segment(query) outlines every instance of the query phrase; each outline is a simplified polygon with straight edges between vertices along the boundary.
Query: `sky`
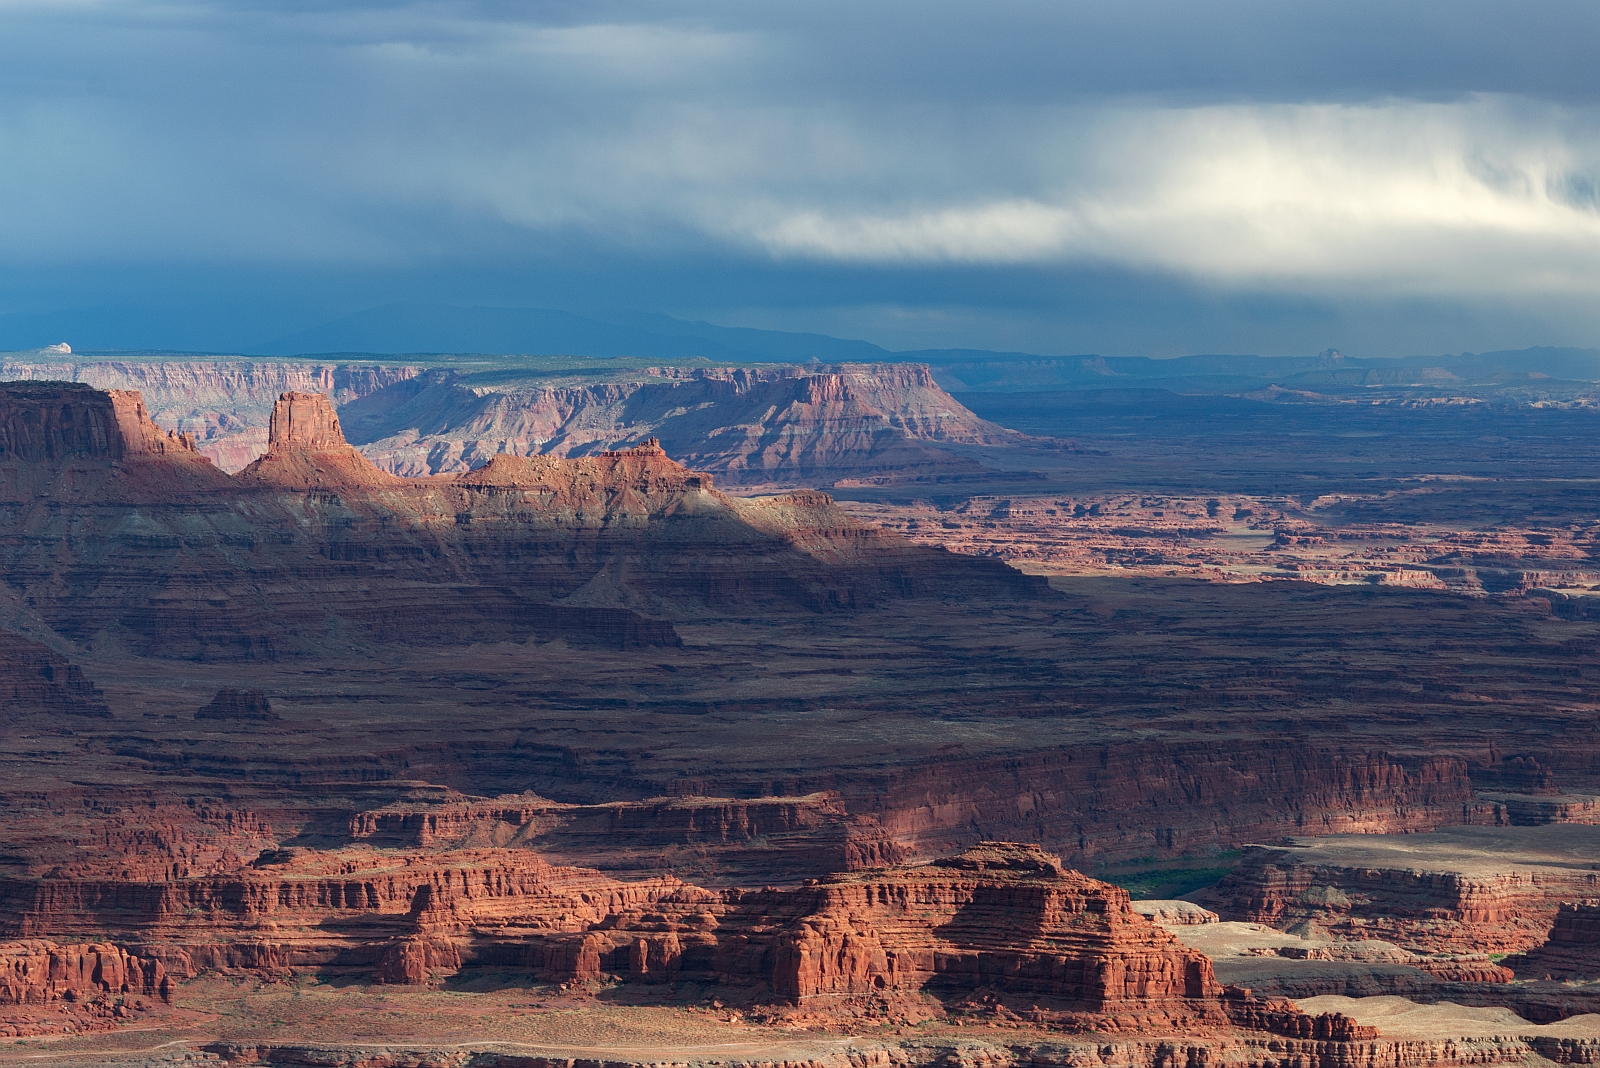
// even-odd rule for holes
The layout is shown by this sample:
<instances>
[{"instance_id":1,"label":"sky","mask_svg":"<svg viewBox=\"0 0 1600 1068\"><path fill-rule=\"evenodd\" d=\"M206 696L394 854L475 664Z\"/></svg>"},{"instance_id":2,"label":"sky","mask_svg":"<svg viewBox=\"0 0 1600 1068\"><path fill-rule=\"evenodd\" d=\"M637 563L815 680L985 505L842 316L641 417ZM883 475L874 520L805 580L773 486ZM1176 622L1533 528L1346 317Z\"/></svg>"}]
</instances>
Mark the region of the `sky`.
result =
<instances>
[{"instance_id":1,"label":"sky","mask_svg":"<svg viewBox=\"0 0 1600 1068\"><path fill-rule=\"evenodd\" d=\"M716 323L829 333L898 348L958 347L1163 356L1200 352L1417 354L1600 342L1600 81L1592 73L1600 5L1570 0L1338 0L847 2L340 3L165 0L0 0L0 349L66 341L76 347L241 350L358 310L397 301L559 308L594 315L657 312Z\"/></svg>"}]
</instances>

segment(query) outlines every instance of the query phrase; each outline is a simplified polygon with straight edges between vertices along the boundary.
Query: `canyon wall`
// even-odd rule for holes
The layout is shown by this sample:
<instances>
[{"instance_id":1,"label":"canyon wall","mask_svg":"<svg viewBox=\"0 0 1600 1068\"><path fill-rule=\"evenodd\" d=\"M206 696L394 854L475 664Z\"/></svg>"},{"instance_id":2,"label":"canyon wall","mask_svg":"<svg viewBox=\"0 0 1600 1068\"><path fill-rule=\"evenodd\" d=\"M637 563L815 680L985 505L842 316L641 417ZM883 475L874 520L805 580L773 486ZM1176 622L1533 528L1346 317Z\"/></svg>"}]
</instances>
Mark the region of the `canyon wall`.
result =
<instances>
[{"instance_id":1,"label":"canyon wall","mask_svg":"<svg viewBox=\"0 0 1600 1068\"><path fill-rule=\"evenodd\" d=\"M199 449L228 471L237 471L266 451L267 422L280 393L291 391L325 394L339 406L421 373L418 367L319 361L223 359L20 359L0 360L0 380L62 381L83 383L102 390L139 391L157 425L191 436Z\"/></svg>"},{"instance_id":2,"label":"canyon wall","mask_svg":"<svg viewBox=\"0 0 1600 1068\"><path fill-rule=\"evenodd\" d=\"M735 501L670 459L655 445L573 459L500 456L482 470L439 480L405 480L377 471L340 436L338 419L324 397L289 393L277 401L268 453L234 479L214 467L186 438L156 429L132 394L105 394L80 386L15 383L0 388L0 461L6 522L0 538L8 580L57 633L77 644L114 639L138 655L252 658L319 654L358 643L424 637L435 642L563 637L610 646L676 644L671 624L659 617L687 604L739 603L773 610L826 611L970 583L1026 597L1044 586L1001 565L919 548L842 516L825 496L806 496L775 505ZM426 614L413 610L421 589L428 589ZM330 627L343 633L330 648Z\"/></svg>"},{"instance_id":3,"label":"canyon wall","mask_svg":"<svg viewBox=\"0 0 1600 1068\"><path fill-rule=\"evenodd\" d=\"M1239 867L1206 893L1206 899L1224 918L1262 923L1281 929L1325 932L1348 938L1383 939L1420 952L1469 950L1479 952L1531 950L1553 940L1552 958L1560 956L1562 943L1575 948L1590 936L1588 912L1562 903L1600 893L1600 874L1591 861L1600 852L1600 829L1585 823L1522 828L1460 827L1411 836L1334 836L1318 839L1295 839L1292 846L1249 846ZM1558 917L1564 917L1559 940L1551 933Z\"/></svg>"},{"instance_id":4,"label":"canyon wall","mask_svg":"<svg viewBox=\"0 0 1600 1068\"><path fill-rule=\"evenodd\" d=\"M882 1013L885 999L915 1013L925 997L957 1006L976 996L1001 997L1012 1011L1055 1026L1113 1031L1177 1028L1210 1032L1236 1025L1302 1037L1333 1037L1339 1020L1301 1018L1288 1004L1224 998L1207 959L1131 908L1126 892L1072 871L1036 847L986 843L932 864L876 868L808 882L792 890L710 892L668 876L622 883L589 869L552 866L528 850L347 851L265 854L244 869L191 878L137 883L88 879L0 882L0 932L22 939L41 931L97 933L137 944L139 959L108 946L76 947L77 955L38 943L14 943L14 999L59 997L75 983L160 992L167 972L189 976L216 971L276 975L310 968L404 984L424 983L472 966L521 969L546 982L583 983L609 975L634 984L695 981L746 1003L773 1001L841 1014Z\"/></svg>"},{"instance_id":5,"label":"canyon wall","mask_svg":"<svg viewBox=\"0 0 1600 1068\"><path fill-rule=\"evenodd\" d=\"M1524 953L1506 959L1504 963L1520 977L1554 979L1600 979L1600 899L1560 902L1546 941Z\"/></svg>"},{"instance_id":6,"label":"canyon wall","mask_svg":"<svg viewBox=\"0 0 1600 1068\"><path fill-rule=\"evenodd\" d=\"M0 943L0 1005L42 1004L60 1000L76 1002L108 994L141 994L171 1000L173 984L158 961L142 959L115 945L105 943L62 945L41 939Z\"/></svg>"},{"instance_id":7,"label":"canyon wall","mask_svg":"<svg viewBox=\"0 0 1600 1068\"><path fill-rule=\"evenodd\" d=\"M642 375L552 384L476 386L474 378L436 371L354 401L343 411L353 439L380 468L408 476L467 470L495 455L579 455L655 437L682 462L734 483L813 481L872 475L906 477L977 470L975 465L932 447L941 444L1001 444L1021 439L1017 434L974 416L935 384L926 366L893 364L739 369L651 369Z\"/></svg>"},{"instance_id":8,"label":"canyon wall","mask_svg":"<svg viewBox=\"0 0 1600 1068\"><path fill-rule=\"evenodd\" d=\"M265 454L270 434L268 423L280 392L316 393L329 397L349 428L351 438L380 469L405 476L460 472L479 467L494 455L583 455L658 438L679 461L734 483L817 483L852 477L941 478L978 472L980 466L937 448L941 444L1004 444L1021 436L975 416L938 386L925 366L905 364L765 367L745 369L667 368L566 375L484 376L415 366L286 360L48 360L0 362L0 380L60 380L141 393L155 423L191 437L197 448L230 474Z\"/></svg>"}]
</instances>

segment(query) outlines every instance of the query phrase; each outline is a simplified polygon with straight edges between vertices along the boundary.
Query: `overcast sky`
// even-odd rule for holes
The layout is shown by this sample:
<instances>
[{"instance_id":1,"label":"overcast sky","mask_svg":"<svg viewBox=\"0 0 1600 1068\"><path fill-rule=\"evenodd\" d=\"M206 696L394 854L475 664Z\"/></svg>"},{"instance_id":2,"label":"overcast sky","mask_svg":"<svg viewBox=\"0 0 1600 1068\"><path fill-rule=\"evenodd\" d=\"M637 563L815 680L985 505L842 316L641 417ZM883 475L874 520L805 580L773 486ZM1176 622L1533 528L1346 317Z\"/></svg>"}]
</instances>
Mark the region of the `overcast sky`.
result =
<instances>
[{"instance_id":1,"label":"overcast sky","mask_svg":"<svg viewBox=\"0 0 1600 1068\"><path fill-rule=\"evenodd\" d=\"M0 348L63 339L82 347L242 348L389 300L557 307L583 312L655 311L727 324L821 331L897 347L967 346L1063 353L1311 352L1330 346L1367 356L1600 342L1600 82L1593 69L1600 5L1590 2L1321 2L877 3L229 3L0 0L0 314Z\"/></svg>"}]
</instances>

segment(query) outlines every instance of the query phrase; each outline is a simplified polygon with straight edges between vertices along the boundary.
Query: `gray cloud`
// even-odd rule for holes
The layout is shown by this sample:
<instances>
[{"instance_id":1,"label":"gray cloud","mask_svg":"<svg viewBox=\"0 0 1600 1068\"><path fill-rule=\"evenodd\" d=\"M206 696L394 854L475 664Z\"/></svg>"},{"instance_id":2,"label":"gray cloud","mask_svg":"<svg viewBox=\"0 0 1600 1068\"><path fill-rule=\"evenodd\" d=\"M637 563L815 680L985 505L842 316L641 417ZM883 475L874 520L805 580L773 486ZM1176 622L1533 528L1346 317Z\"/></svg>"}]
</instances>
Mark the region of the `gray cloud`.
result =
<instances>
[{"instance_id":1,"label":"gray cloud","mask_svg":"<svg viewBox=\"0 0 1600 1068\"><path fill-rule=\"evenodd\" d=\"M1590 328L1584 302L1600 280L1600 91L1583 52L1600 30L1600 9L1586 3L1036 4L410 4L0 3L0 264L149 272L210 263L219 272L388 274L413 289L488 268L512 278L589 260L630 281L609 296L615 304L687 311L663 276L709 261L708 286L744 269L811 279L828 270L880 279L855 313L797 301L818 316L893 333L920 307L921 323L992 322L1005 308L955 310L926 273L975 269L1090 270L1154 292L1176 284L1270 300L1500 302L1510 323L1547 323L1557 333ZM732 292L695 310L728 316L781 314ZM77 300L131 299L127 284L75 294ZM14 294L11 312L68 296ZM1051 301L1042 294L1026 315L1048 322ZM543 303L505 283L509 302Z\"/></svg>"}]
</instances>

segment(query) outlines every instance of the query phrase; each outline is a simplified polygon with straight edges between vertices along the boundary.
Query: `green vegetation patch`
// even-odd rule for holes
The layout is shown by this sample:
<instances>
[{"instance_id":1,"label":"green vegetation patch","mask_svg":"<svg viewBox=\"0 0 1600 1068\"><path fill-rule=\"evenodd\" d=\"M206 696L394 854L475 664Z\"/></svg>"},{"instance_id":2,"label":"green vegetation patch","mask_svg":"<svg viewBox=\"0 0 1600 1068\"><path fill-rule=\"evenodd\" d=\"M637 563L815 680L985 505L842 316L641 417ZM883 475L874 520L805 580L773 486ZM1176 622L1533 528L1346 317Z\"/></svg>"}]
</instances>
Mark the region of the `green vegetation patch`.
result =
<instances>
[{"instance_id":1,"label":"green vegetation patch","mask_svg":"<svg viewBox=\"0 0 1600 1068\"><path fill-rule=\"evenodd\" d=\"M1238 851L1228 851L1204 857L1148 858L1108 866L1094 873L1095 877L1127 890L1134 900L1182 898L1198 890L1214 885L1237 867L1241 856Z\"/></svg>"}]
</instances>

